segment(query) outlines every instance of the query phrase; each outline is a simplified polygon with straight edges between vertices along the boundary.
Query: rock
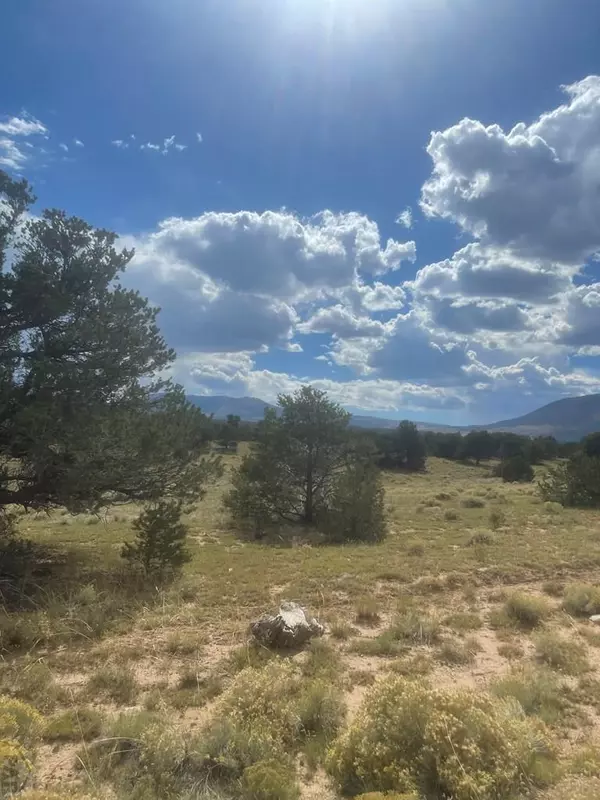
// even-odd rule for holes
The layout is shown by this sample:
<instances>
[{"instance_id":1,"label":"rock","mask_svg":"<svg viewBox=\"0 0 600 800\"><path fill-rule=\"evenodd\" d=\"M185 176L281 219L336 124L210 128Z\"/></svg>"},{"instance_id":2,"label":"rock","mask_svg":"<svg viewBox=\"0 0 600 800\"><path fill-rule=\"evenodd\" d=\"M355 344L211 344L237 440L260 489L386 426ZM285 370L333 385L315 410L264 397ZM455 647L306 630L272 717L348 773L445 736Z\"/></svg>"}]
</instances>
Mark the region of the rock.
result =
<instances>
[{"instance_id":1,"label":"rock","mask_svg":"<svg viewBox=\"0 0 600 800\"><path fill-rule=\"evenodd\" d=\"M250 625L250 630L255 639L262 645L273 648L291 649L300 647L312 638L324 635L324 628L316 619L309 617L304 608L293 602L283 601L277 614L264 616Z\"/></svg>"},{"instance_id":2,"label":"rock","mask_svg":"<svg viewBox=\"0 0 600 800\"><path fill-rule=\"evenodd\" d=\"M597 625L600 625L600 614L597 614L590 616L590 618L589 618L591 622Z\"/></svg>"}]
</instances>

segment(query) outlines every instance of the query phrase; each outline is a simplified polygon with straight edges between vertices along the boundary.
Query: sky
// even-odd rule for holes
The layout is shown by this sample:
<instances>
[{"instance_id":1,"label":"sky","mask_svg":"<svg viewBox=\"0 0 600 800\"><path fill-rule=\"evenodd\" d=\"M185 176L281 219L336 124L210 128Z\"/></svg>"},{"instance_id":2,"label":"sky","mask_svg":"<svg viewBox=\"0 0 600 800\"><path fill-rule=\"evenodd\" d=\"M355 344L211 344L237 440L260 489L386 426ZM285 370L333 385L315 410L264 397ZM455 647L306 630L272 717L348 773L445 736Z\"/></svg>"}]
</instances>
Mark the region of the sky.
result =
<instances>
[{"instance_id":1,"label":"sky","mask_svg":"<svg viewBox=\"0 0 600 800\"><path fill-rule=\"evenodd\" d=\"M461 425L485 423L520 415L559 398L600 391L600 217L600 4L595 0L265 0L8 0L3 4L0 42L5 67L0 78L0 168L29 179L39 200L32 211L54 206L118 233L124 246L136 248L123 280L160 306L159 325L178 357L169 373L192 394L250 395L269 401L310 381L353 412Z\"/></svg>"}]
</instances>

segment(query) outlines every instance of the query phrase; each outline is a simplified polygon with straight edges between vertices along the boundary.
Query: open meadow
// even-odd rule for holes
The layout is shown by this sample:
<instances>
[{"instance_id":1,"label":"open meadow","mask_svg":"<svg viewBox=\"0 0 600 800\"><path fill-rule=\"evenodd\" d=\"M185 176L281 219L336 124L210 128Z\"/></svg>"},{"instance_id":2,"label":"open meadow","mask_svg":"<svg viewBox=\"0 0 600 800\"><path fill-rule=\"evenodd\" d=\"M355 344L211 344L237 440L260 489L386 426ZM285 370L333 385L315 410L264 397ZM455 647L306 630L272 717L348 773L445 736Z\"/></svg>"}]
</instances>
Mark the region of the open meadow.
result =
<instances>
[{"instance_id":1,"label":"open meadow","mask_svg":"<svg viewBox=\"0 0 600 800\"><path fill-rule=\"evenodd\" d=\"M548 763L531 781L496 797L584 800L600 797L600 630L588 618L600 610L600 511L567 509L540 500L534 484L503 484L489 469L430 458L426 474L385 473L385 502L389 525L388 539L377 545L324 545L297 531L274 541L253 541L236 535L221 508L221 497L241 456L226 455L224 475L188 519L191 560L180 580L166 588L136 586L119 559L122 542L130 539L135 507L110 508L105 516L31 513L21 519L20 532L41 547L34 573L23 577L23 595L12 592L1 613L0 721L27 717L34 759L22 768L30 773L28 798L83 796L103 798L295 798L332 799L360 792L344 784L340 762L332 768L331 741L359 715L364 696L392 676L443 691L463 688L484 697L517 698L526 716L540 726ZM326 634L302 653L278 655L251 645L247 625L285 599L300 602L326 625ZM255 739L233 745L234 733L225 726L249 713ZM244 770L244 753L253 747L265 747L264 772ZM273 730L278 750L270 750L256 730ZM456 792L461 799L485 796L475 784ZM432 788L423 796L409 790L388 797L443 797ZM281 722L291 714L296 720L293 736ZM35 708L41 717L20 706L5 698L15 698ZM9 796L5 774L0 796Z\"/></svg>"}]
</instances>

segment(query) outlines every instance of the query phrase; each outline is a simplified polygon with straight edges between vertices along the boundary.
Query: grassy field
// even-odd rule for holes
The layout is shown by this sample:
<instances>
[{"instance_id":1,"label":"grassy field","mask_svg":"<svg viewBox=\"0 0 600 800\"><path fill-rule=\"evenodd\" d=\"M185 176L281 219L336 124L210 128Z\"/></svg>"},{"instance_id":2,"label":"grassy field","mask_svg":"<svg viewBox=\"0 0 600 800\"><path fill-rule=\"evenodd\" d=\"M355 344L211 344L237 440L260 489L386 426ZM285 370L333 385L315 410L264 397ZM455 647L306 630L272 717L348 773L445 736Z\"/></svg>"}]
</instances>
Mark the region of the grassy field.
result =
<instances>
[{"instance_id":1,"label":"grassy field","mask_svg":"<svg viewBox=\"0 0 600 800\"><path fill-rule=\"evenodd\" d=\"M151 763L106 753L106 742L127 742L133 750L156 728L171 731L169 743L149 752L162 754L200 734L216 715L232 715L228 691L253 667L270 670L274 657L247 644L248 623L283 599L298 600L327 624L327 636L312 648L290 659L316 693L326 684L338 692L336 711L352 720L370 686L392 674L415 676L437 688L464 688L519 700L525 711L548 726L559 764L548 788L524 787L522 796L564 800L600 798L600 674L600 631L587 618L600 609L600 589L594 589L600 567L600 512L563 509L540 501L533 484L508 485L491 476L490 469L430 459L426 475L385 474L390 533L385 543L373 546L326 546L297 531L271 542L254 542L235 535L221 509L220 499L239 456L226 456L226 474L189 519L192 559L180 581L168 588L138 587L124 571L119 555L122 542L130 538L134 507L111 509L101 518L60 513L28 515L21 520L21 532L46 550L44 560L27 579L27 596L11 595L0 615L0 694L27 702L43 715L36 728L30 784L39 790L38 800L53 796L42 792L76 790L92 797L141 798L166 796L207 798L236 797L203 777L176 793L140 782L136 769L155 780L171 770L156 755ZM316 734L287 746L301 798L340 798L321 765L335 726L323 724L322 704ZM246 786L244 796L267 800L298 796L280 789L268 794Z\"/></svg>"}]
</instances>

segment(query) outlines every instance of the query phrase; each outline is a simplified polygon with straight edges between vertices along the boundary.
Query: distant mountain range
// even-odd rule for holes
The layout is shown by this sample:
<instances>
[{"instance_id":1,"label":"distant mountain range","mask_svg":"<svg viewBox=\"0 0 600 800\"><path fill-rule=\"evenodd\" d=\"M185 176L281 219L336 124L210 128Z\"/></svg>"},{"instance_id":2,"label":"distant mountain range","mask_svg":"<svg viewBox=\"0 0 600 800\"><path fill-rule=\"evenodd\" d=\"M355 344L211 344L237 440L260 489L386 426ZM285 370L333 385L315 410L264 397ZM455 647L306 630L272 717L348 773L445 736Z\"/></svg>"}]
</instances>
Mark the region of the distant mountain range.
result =
<instances>
[{"instance_id":1,"label":"distant mountain range","mask_svg":"<svg viewBox=\"0 0 600 800\"><path fill-rule=\"evenodd\" d=\"M434 423L416 423L421 430L445 431L465 431L476 429L508 431L525 435L552 435L562 441L574 441L589 433L600 430L600 394L591 394L578 397L566 398L551 403L520 417L482 425L457 427ZM257 398L249 397L236 398L223 395L188 395L187 399L207 414L211 414L217 419L225 419L228 414L238 415L243 421L256 422L263 418L265 408L275 408L275 406ZM399 421L370 416L353 415L352 424L358 427L374 429L389 429L397 426Z\"/></svg>"}]
</instances>

